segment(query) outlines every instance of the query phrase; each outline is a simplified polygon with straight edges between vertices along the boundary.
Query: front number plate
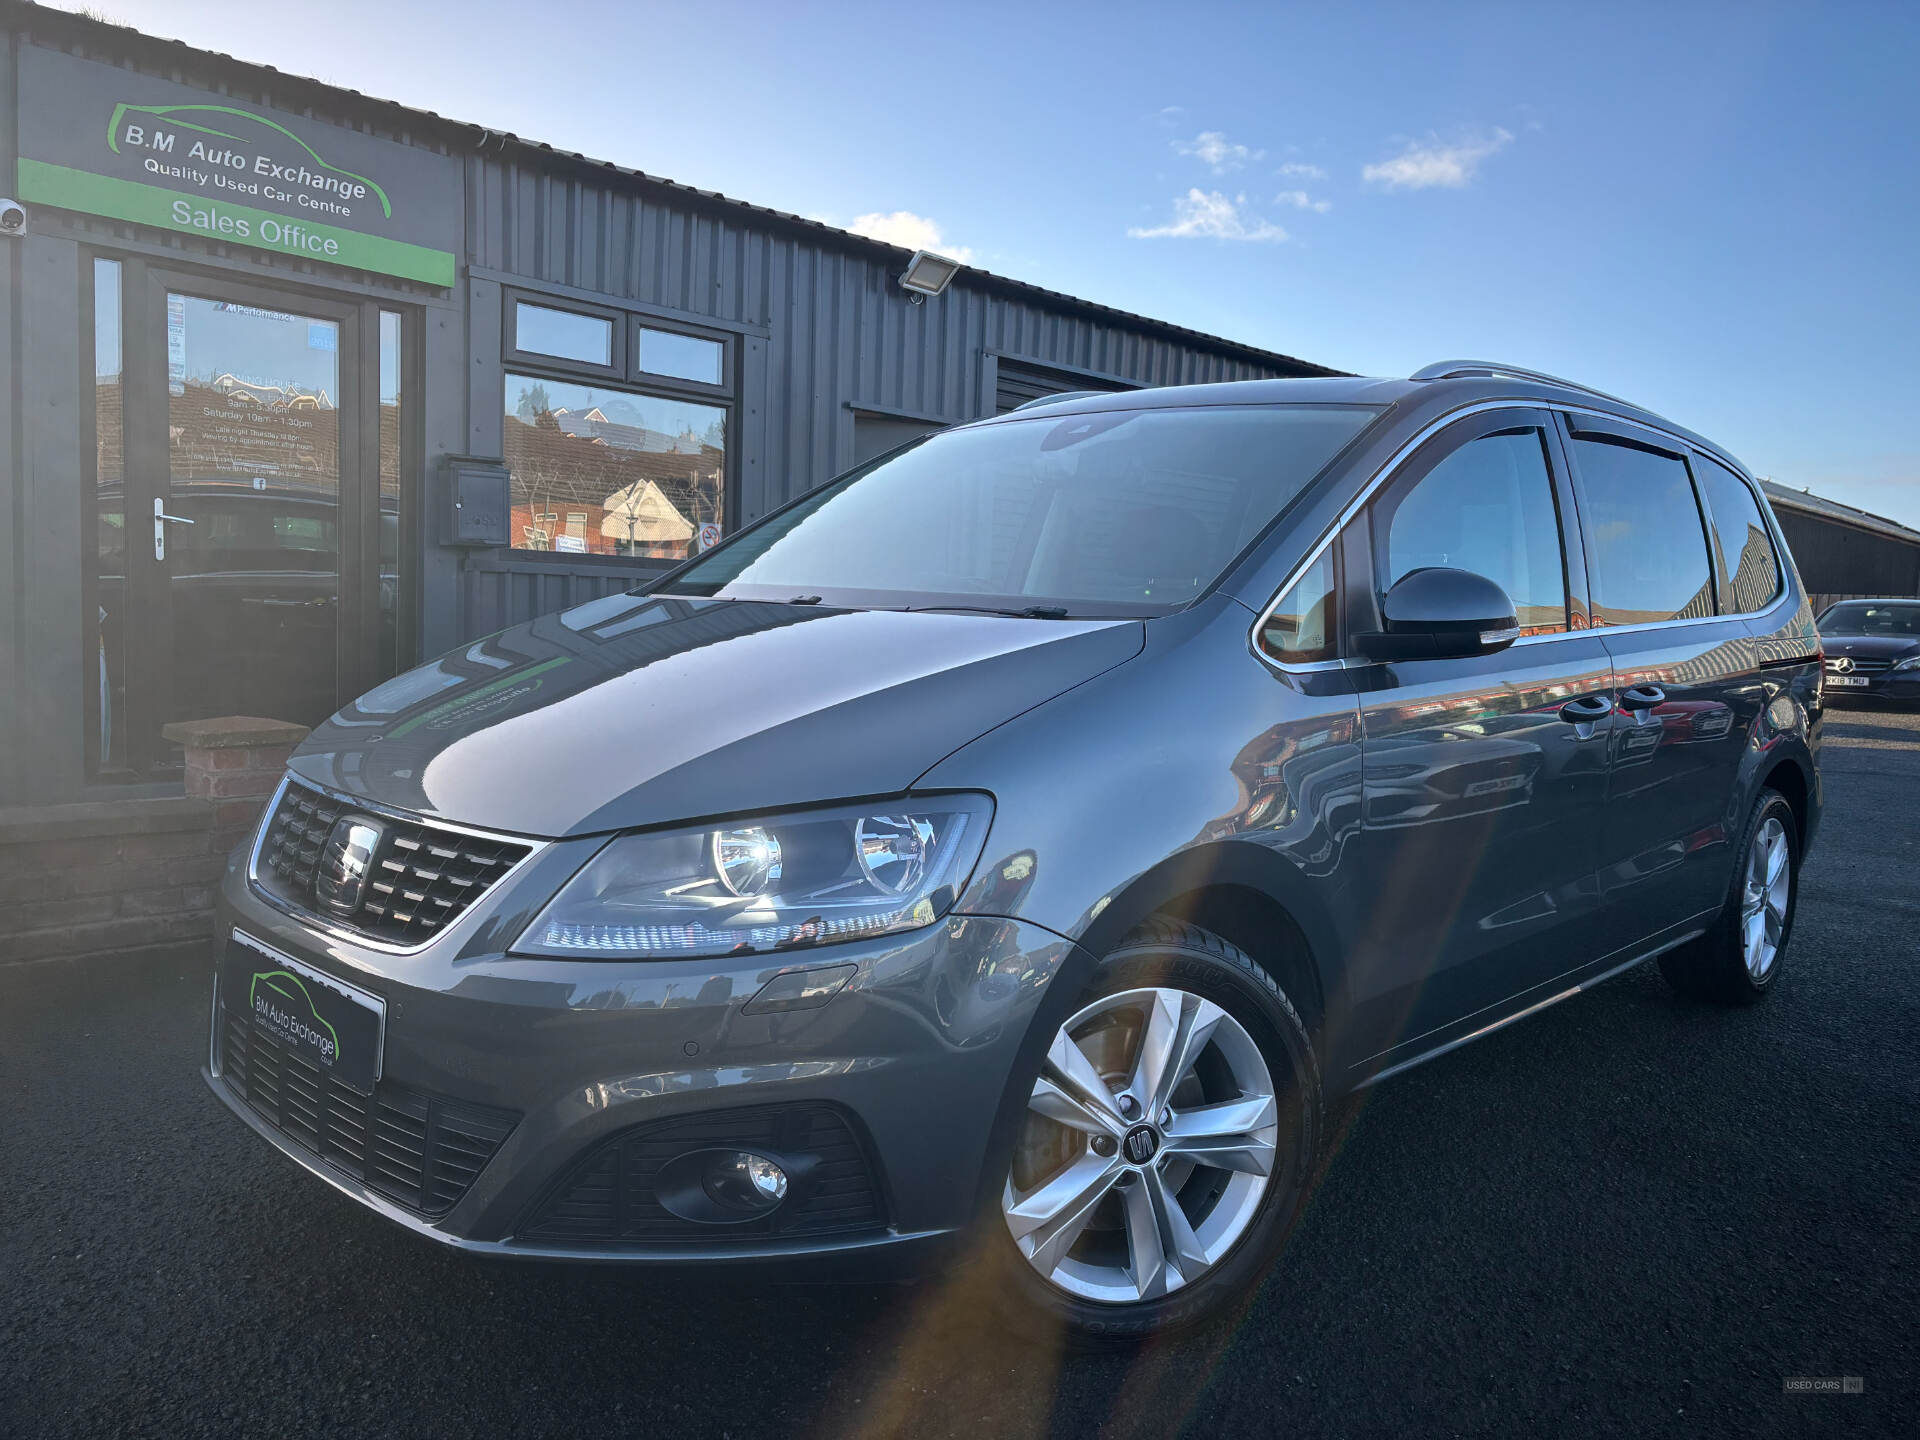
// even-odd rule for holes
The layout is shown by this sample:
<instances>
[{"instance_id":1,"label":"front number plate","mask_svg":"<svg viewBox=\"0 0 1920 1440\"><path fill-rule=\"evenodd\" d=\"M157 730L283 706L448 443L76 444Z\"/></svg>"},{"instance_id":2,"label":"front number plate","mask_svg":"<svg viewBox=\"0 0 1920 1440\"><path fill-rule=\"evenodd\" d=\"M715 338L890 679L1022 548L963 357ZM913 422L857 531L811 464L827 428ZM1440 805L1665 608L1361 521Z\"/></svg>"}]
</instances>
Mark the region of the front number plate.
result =
<instances>
[{"instance_id":1,"label":"front number plate","mask_svg":"<svg viewBox=\"0 0 1920 1440\"><path fill-rule=\"evenodd\" d=\"M250 1014L254 1027L356 1093L370 1095L380 1077L384 1039L385 1000L302 963L237 930L231 933L220 967L221 998L227 1012Z\"/></svg>"},{"instance_id":2,"label":"front number plate","mask_svg":"<svg viewBox=\"0 0 1920 1440\"><path fill-rule=\"evenodd\" d=\"M1870 683L1868 677L1849 675L1831 675L1826 676L1826 683L1833 686L1848 687L1866 687Z\"/></svg>"}]
</instances>

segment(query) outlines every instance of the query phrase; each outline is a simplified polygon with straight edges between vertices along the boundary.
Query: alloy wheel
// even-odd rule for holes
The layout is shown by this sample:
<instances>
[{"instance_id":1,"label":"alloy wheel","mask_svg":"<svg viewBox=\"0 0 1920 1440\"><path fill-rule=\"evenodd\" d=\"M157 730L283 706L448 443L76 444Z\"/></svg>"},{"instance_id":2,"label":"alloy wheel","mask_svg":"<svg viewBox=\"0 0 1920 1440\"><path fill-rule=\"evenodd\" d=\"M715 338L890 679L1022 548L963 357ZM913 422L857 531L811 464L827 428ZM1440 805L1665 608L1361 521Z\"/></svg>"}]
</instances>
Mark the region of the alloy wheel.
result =
<instances>
[{"instance_id":1,"label":"alloy wheel","mask_svg":"<svg viewBox=\"0 0 1920 1440\"><path fill-rule=\"evenodd\" d=\"M1750 977L1757 982L1764 980L1774 966L1784 936L1792 883L1789 842L1781 819L1770 815L1757 833L1750 848L1742 893L1741 928L1744 959Z\"/></svg>"},{"instance_id":2,"label":"alloy wheel","mask_svg":"<svg viewBox=\"0 0 1920 1440\"><path fill-rule=\"evenodd\" d=\"M1252 1225L1273 1175L1279 1124L1278 1102L1267 1062L1246 1028L1216 1003L1181 989L1153 987L1100 997L1070 1017L1055 1035L1031 1094L1026 1125L1003 1192L1003 1214L1020 1253L1046 1281L1079 1298L1122 1304L1156 1299L1193 1283L1220 1262Z\"/></svg>"}]
</instances>

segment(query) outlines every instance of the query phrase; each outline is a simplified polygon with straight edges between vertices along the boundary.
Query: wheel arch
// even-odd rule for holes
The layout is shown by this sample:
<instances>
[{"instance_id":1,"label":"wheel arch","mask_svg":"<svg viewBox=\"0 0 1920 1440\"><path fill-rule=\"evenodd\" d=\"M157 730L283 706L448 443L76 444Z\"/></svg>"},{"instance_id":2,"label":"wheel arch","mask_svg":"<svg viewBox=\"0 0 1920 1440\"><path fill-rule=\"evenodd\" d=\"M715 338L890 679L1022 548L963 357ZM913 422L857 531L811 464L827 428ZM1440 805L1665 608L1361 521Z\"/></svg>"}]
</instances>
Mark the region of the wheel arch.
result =
<instances>
[{"instance_id":1,"label":"wheel arch","mask_svg":"<svg viewBox=\"0 0 1920 1440\"><path fill-rule=\"evenodd\" d=\"M1776 790L1785 798L1794 814L1798 831L1796 838L1803 853L1810 833L1811 807L1811 787L1807 776L1798 760L1792 756L1783 756L1764 772L1760 782L1763 787Z\"/></svg>"},{"instance_id":2,"label":"wheel arch","mask_svg":"<svg viewBox=\"0 0 1920 1440\"><path fill-rule=\"evenodd\" d=\"M1324 1040L1329 1014L1338 1006L1341 974L1334 958L1340 953L1334 924L1307 877L1287 859L1264 846L1241 841L1229 841L1187 849L1140 876L1111 898L1077 941L1093 957L1108 954L1141 922L1157 914L1181 920L1209 931L1242 950L1273 977L1294 1004L1326 1071Z\"/></svg>"}]
</instances>

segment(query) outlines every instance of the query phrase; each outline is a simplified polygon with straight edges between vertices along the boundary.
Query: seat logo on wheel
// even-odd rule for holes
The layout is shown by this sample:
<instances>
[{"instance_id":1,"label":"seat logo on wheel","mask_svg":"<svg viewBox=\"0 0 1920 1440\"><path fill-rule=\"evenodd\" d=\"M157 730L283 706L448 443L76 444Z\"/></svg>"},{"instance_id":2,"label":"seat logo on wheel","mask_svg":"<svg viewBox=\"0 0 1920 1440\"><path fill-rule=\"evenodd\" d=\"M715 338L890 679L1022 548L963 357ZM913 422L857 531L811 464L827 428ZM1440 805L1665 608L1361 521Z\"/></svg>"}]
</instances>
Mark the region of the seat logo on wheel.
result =
<instances>
[{"instance_id":1,"label":"seat logo on wheel","mask_svg":"<svg viewBox=\"0 0 1920 1440\"><path fill-rule=\"evenodd\" d=\"M1135 1127L1127 1133L1123 1141L1123 1147L1127 1160L1136 1165L1144 1164L1151 1160L1158 1147L1157 1135L1151 1126L1143 1124Z\"/></svg>"}]
</instances>

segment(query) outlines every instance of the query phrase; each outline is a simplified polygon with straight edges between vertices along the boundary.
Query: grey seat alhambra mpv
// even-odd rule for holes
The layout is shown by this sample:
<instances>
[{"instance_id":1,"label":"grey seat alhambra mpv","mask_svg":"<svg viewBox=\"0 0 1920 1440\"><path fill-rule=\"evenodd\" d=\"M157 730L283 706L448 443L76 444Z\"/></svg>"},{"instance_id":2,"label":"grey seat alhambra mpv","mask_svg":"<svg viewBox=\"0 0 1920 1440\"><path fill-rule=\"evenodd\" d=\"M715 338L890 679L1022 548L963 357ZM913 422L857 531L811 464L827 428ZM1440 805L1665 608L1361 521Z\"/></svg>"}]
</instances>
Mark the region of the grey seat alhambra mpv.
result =
<instances>
[{"instance_id":1,"label":"grey seat alhambra mpv","mask_svg":"<svg viewBox=\"0 0 1920 1440\"><path fill-rule=\"evenodd\" d=\"M1286 379L1067 397L927 437L821 487L658 580L494 635L382 685L314 731L225 880L207 1079L218 1097L287 1157L402 1227L465 1252L641 1265L780 1260L828 1277L967 1261L1011 1308L1077 1339L1138 1335L1218 1313L1262 1276L1300 1211L1335 1101L1652 958L1685 995L1752 1002L1777 985L1793 921L1797 876L1820 815L1821 642L1780 532L1752 478L1717 445L1611 396L1511 367L1457 361L1402 380Z\"/></svg>"}]
</instances>

